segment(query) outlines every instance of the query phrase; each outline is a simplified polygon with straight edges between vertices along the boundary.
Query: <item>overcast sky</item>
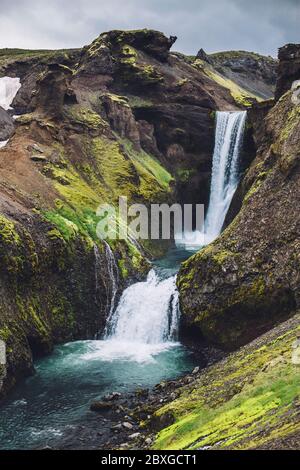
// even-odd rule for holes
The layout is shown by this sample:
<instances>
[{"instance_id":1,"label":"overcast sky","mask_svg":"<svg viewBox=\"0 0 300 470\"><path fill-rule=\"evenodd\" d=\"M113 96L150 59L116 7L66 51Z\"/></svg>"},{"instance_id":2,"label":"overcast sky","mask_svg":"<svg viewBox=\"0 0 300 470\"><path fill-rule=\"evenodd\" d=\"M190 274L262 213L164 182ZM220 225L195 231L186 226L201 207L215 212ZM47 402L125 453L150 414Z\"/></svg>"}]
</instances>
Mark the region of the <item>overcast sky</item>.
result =
<instances>
[{"instance_id":1,"label":"overcast sky","mask_svg":"<svg viewBox=\"0 0 300 470\"><path fill-rule=\"evenodd\" d=\"M208 52L236 49L248 50L277 56L277 48L289 42L300 42L300 0L0 0L0 48L9 47L32 48L63 48L80 47L89 43L102 32L114 29L123 29L150 28L162 31L168 35L175 35L179 38L173 49L189 54L194 54L202 47Z\"/></svg>"}]
</instances>

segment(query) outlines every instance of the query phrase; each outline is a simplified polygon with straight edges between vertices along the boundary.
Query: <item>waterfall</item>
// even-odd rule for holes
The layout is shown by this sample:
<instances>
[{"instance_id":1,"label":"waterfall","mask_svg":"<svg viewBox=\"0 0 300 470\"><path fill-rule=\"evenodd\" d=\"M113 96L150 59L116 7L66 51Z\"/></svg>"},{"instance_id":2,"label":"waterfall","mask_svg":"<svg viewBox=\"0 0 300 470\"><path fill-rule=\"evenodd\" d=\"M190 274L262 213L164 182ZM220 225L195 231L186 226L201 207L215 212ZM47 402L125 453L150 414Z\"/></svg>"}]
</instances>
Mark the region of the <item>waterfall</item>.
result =
<instances>
[{"instance_id":1,"label":"waterfall","mask_svg":"<svg viewBox=\"0 0 300 470\"><path fill-rule=\"evenodd\" d=\"M114 255L108 243L104 241L105 251L105 255L107 271L108 275L105 283L107 303L107 313L109 319L114 311L115 307L115 303L118 289L119 277L118 268L115 259ZM95 273L95 286L96 298L98 298L99 291L101 286L100 282L102 269L102 264L101 255L98 246L94 244Z\"/></svg>"},{"instance_id":2,"label":"waterfall","mask_svg":"<svg viewBox=\"0 0 300 470\"><path fill-rule=\"evenodd\" d=\"M217 117L215 146L213 158L210 198L208 210L205 222L205 228L206 244L214 240L220 233L231 202L239 181L239 157L243 139L246 117L246 110L241 112L217 112Z\"/></svg>"},{"instance_id":3,"label":"waterfall","mask_svg":"<svg viewBox=\"0 0 300 470\"><path fill-rule=\"evenodd\" d=\"M109 244L104 240L105 249L105 253L107 264L108 275L110 282L110 297L108 296L109 305L107 310L108 312L108 323L114 312L115 308L115 303L118 289L119 279L119 272L117 264L113 253L111 249Z\"/></svg>"},{"instance_id":4,"label":"waterfall","mask_svg":"<svg viewBox=\"0 0 300 470\"><path fill-rule=\"evenodd\" d=\"M137 283L132 285L125 290L120 300L119 305L108 323L107 334L107 338L136 343L153 344L159 344L176 339L178 328L178 294L176 288L176 278L175 276L160 280L153 269L149 273L146 281Z\"/></svg>"},{"instance_id":5,"label":"waterfall","mask_svg":"<svg viewBox=\"0 0 300 470\"><path fill-rule=\"evenodd\" d=\"M228 210L239 181L239 162L240 151L242 147L247 111L233 112L226 112L218 111L216 115L217 120L216 123L215 144L213 156L211 185L209 205L204 224L204 230L201 232L183 233L183 237L178 236L175 243L180 246L184 246L189 249L198 249L208 244L217 238L221 232Z\"/></svg>"}]
</instances>

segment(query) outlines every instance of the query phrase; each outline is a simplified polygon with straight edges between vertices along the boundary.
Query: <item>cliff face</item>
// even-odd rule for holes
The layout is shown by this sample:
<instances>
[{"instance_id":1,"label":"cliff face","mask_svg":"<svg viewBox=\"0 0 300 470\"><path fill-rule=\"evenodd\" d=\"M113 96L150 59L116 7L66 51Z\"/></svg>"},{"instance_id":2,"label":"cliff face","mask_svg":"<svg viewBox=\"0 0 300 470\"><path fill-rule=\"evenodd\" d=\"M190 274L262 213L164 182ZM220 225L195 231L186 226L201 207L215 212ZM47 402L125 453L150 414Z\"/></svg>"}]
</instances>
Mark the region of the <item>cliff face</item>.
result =
<instances>
[{"instance_id":1,"label":"cliff face","mask_svg":"<svg viewBox=\"0 0 300 470\"><path fill-rule=\"evenodd\" d=\"M287 91L273 107L268 111L270 105L255 107L248 113L253 126L257 149L257 155L245 176L240 189L242 197L241 208L233 221L215 242L183 264L178 279L181 306L183 314L183 324L187 331L198 330L198 339L205 338L225 349L233 349L247 342L275 324L294 314L299 305L299 186L300 170L299 163L300 133L299 106L292 101L292 91ZM279 64L279 70L283 70L283 65ZM280 74L279 82L284 79Z\"/></svg>"},{"instance_id":2,"label":"cliff face","mask_svg":"<svg viewBox=\"0 0 300 470\"><path fill-rule=\"evenodd\" d=\"M208 56L209 61L219 73L231 80L249 92L263 99L269 99L274 96L277 74L278 61L271 57L267 57L254 53L242 51L230 51L228 52L224 52L212 54Z\"/></svg>"},{"instance_id":3,"label":"cliff face","mask_svg":"<svg viewBox=\"0 0 300 470\"><path fill-rule=\"evenodd\" d=\"M279 49L279 59L278 76L276 86L275 99L277 100L285 93L290 89L294 81L299 80L300 64L300 44L288 44Z\"/></svg>"}]
</instances>

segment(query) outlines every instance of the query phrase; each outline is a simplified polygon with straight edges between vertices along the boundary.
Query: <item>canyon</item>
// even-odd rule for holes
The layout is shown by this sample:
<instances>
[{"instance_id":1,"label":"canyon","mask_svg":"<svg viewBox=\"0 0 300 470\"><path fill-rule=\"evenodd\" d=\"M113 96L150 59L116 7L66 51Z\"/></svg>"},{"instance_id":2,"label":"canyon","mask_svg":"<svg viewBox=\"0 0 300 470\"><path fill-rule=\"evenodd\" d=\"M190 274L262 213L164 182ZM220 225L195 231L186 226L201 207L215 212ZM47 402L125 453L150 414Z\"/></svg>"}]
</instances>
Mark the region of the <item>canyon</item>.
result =
<instances>
[{"instance_id":1,"label":"canyon","mask_svg":"<svg viewBox=\"0 0 300 470\"><path fill-rule=\"evenodd\" d=\"M0 290L0 337L6 344L7 364L0 366L0 398L7 397L17 384L33 373L35 361L52 353L57 345L98 338L126 343L121 354L137 354L134 340L130 351L131 334L150 345L178 339L193 349L203 363L196 373L160 386L158 396L150 395L123 405L136 421L146 421L137 438L127 442L128 433L107 432L100 443L105 448L116 447L126 440L125 448L170 448L221 447L246 448L277 445L285 447L298 435L298 408L295 388L298 366L289 360L298 335L299 285L299 108L292 100L292 84L300 77L299 45L288 45L279 50L279 61L250 52L238 51L207 54L201 49L195 57L173 52L176 39L151 30L104 32L91 44L80 49L55 51L0 50L0 89L5 86L6 101L0 102ZM120 194L126 196L130 203L152 203L208 204L212 198L211 183L214 179L213 161L217 129L226 120L231 136L238 123L243 123L243 144L238 153L239 166L231 185L230 197L214 224L214 233L207 246L178 260L177 292L174 272L159 264L159 272L168 271L171 277L159 279L151 268L174 248L171 241L115 240L108 244L98 239L96 208L105 201L117 206ZM157 315L151 331L151 317L138 322L151 298ZM226 422L235 423L235 412L243 414L245 426L228 433ZM258 429L271 415L273 421L259 437ZM257 412L242 407L239 399L250 400ZM274 389L277 374L286 374L285 382ZM117 419L118 400L110 409L112 421ZM212 220L217 211L208 209L207 220ZM256 394L260 386L265 390L262 399ZM140 354L152 355L152 346ZM171 297L173 309L170 321L169 302ZM247 372L245 365L251 356L252 362ZM285 425L279 430L279 421L284 418ZM208 405L202 402L202 396L208 396ZM213 429L207 438L207 425ZM243 120L231 122L235 115Z\"/></svg>"}]
</instances>

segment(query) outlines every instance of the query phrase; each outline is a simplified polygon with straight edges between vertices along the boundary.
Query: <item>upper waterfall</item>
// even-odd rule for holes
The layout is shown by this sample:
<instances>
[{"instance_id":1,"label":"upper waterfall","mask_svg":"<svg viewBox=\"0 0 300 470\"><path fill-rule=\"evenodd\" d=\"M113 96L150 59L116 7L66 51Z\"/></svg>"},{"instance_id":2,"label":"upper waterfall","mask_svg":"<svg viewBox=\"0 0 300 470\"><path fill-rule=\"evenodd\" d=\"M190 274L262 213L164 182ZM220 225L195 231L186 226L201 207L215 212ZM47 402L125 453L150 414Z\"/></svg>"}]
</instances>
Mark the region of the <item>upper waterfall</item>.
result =
<instances>
[{"instance_id":1,"label":"upper waterfall","mask_svg":"<svg viewBox=\"0 0 300 470\"><path fill-rule=\"evenodd\" d=\"M184 233L183 238L176 239L176 244L183 245L187 248L193 249L197 249L210 243L220 234L231 202L239 182L240 168L240 153L242 146L247 113L246 111L237 111L232 112L218 111L216 114L216 121L215 144L212 165L212 172L209 205L202 232Z\"/></svg>"},{"instance_id":2,"label":"upper waterfall","mask_svg":"<svg viewBox=\"0 0 300 470\"><path fill-rule=\"evenodd\" d=\"M217 118L215 144L213 159L210 198L208 210L205 222L205 242L206 244L214 240L220 233L231 202L239 181L239 160L240 152L243 140L247 111L240 112L217 112Z\"/></svg>"}]
</instances>

